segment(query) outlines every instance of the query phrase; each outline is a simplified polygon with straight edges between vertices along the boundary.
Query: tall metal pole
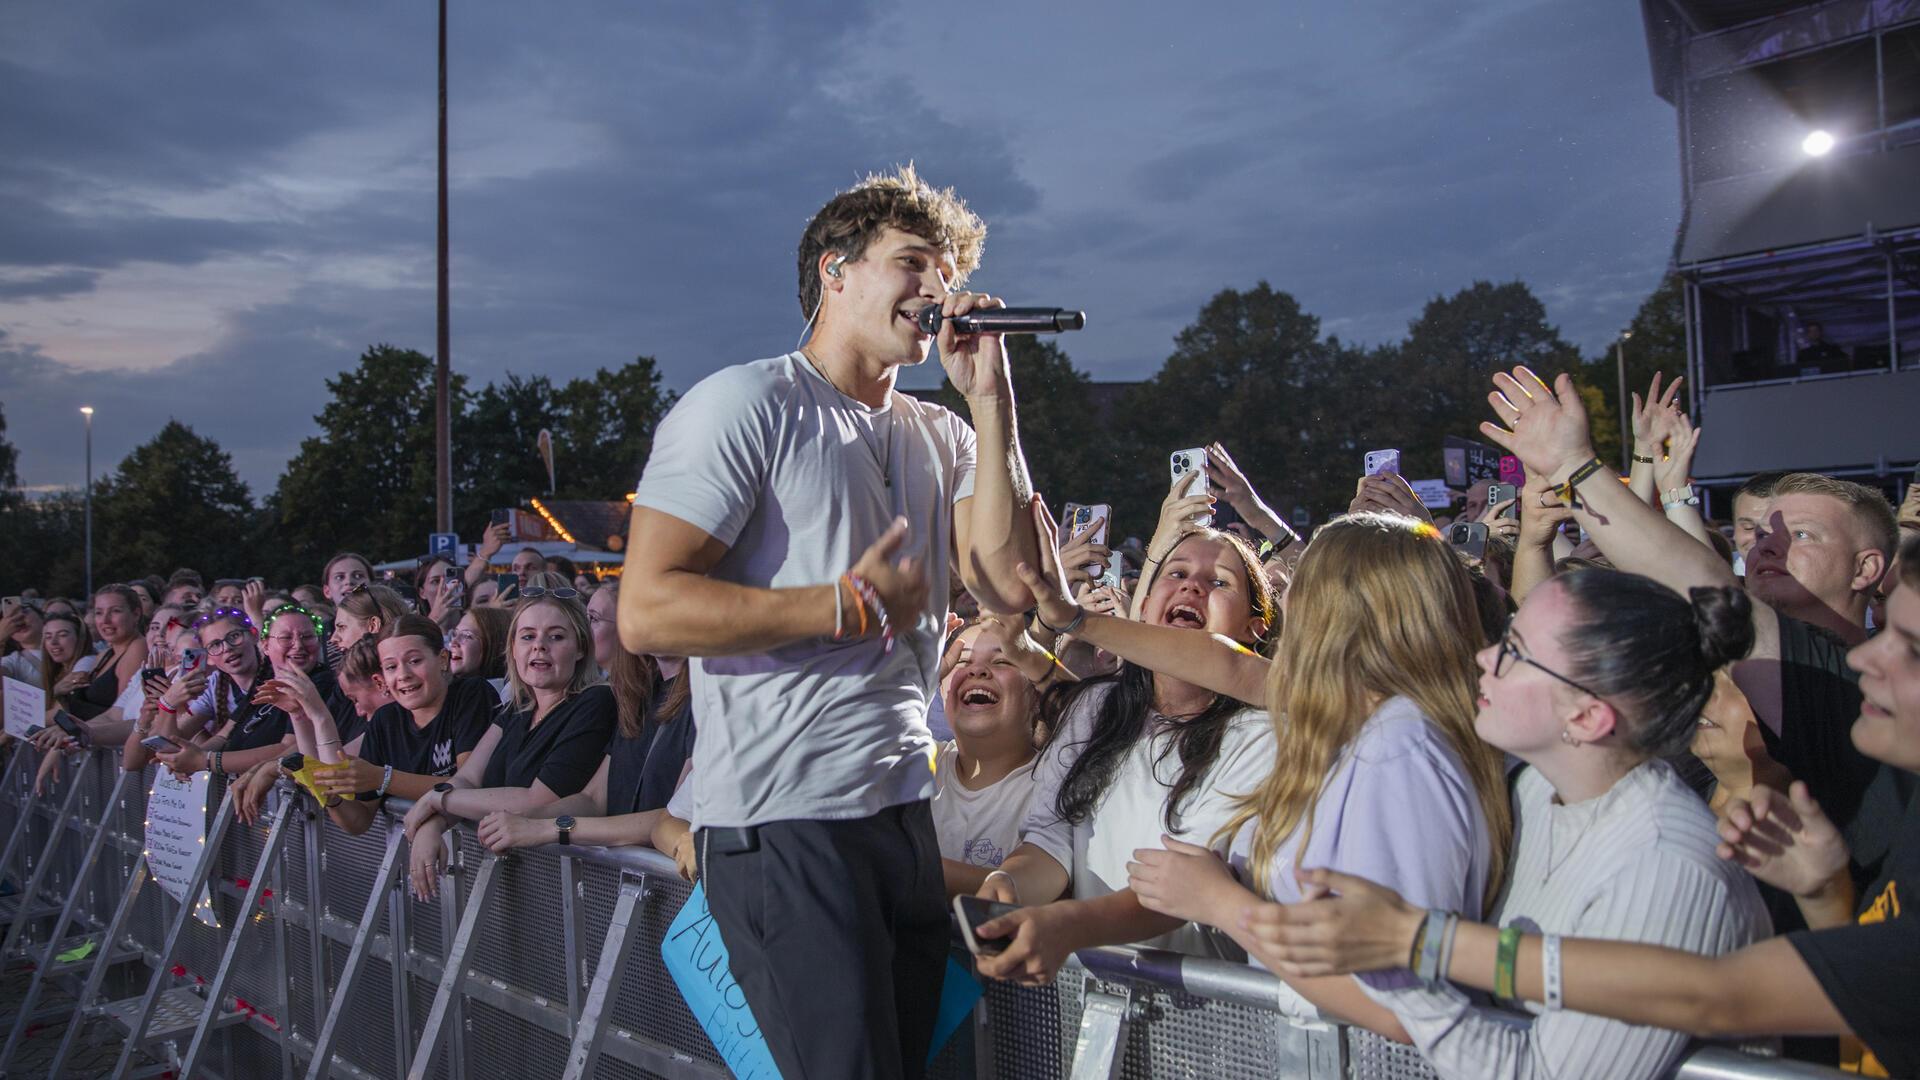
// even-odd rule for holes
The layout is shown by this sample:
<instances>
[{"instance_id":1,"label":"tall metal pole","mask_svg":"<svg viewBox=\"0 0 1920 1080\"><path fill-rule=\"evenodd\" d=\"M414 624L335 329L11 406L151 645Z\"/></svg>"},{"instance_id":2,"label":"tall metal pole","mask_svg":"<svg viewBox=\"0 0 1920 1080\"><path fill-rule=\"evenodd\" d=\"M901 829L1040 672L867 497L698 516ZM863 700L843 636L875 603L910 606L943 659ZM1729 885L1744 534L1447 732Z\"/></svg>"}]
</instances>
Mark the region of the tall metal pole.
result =
<instances>
[{"instance_id":1,"label":"tall metal pole","mask_svg":"<svg viewBox=\"0 0 1920 1080\"><path fill-rule=\"evenodd\" d=\"M1630 473L1632 465L1631 458L1633 437L1631 407L1628 389L1624 357L1624 340L1632 335L1630 331L1623 333L1616 343L1616 360L1618 380L1618 414L1620 433L1622 461L1622 473Z\"/></svg>"},{"instance_id":2,"label":"tall metal pole","mask_svg":"<svg viewBox=\"0 0 1920 1080\"><path fill-rule=\"evenodd\" d=\"M91 425L94 409L90 406L82 406L81 410L85 418L85 462L86 478L85 501L85 522L84 526L85 540L84 570L85 594L90 599L92 595L92 499L93 477L91 465Z\"/></svg>"},{"instance_id":3,"label":"tall metal pole","mask_svg":"<svg viewBox=\"0 0 1920 1080\"><path fill-rule=\"evenodd\" d=\"M453 521L450 466L450 363L448 201L447 42L447 1L440 0L438 32L438 152L437 313L435 434L436 472L436 532L451 532Z\"/></svg>"}]
</instances>

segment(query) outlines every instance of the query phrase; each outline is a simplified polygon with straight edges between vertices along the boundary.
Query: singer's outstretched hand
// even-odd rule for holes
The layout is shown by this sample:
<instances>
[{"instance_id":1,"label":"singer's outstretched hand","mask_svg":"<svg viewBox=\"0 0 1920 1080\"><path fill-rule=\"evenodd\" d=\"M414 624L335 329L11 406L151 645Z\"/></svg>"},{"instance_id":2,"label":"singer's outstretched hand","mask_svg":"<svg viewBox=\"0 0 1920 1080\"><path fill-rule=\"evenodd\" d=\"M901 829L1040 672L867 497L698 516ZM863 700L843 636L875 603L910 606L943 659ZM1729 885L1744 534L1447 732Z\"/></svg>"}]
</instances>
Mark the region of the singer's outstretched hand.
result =
<instances>
[{"instance_id":1,"label":"singer's outstretched hand","mask_svg":"<svg viewBox=\"0 0 1920 1080\"><path fill-rule=\"evenodd\" d=\"M979 310L1003 308L1006 304L1001 299L974 292L957 292L948 295L941 306L943 319L937 337L936 344L942 364L952 384L970 403L1000 398L1006 395L1010 387L1010 377L1000 335L986 334L962 335L955 332L950 318Z\"/></svg>"}]
</instances>

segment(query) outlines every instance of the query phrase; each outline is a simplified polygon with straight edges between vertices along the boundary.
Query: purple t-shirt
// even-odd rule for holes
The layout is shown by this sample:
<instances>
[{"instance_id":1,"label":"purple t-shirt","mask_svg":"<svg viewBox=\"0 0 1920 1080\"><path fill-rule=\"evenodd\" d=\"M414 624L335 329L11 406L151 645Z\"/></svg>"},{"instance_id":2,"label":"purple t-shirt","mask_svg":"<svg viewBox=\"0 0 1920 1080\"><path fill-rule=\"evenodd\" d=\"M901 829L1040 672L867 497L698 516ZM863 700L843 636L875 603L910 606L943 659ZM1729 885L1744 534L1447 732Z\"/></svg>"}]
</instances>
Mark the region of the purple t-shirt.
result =
<instances>
[{"instance_id":1,"label":"purple t-shirt","mask_svg":"<svg viewBox=\"0 0 1920 1080\"><path fill-rule=\"evenodd\" d=\"M1471 777L1441 731L1407 697L1394 697L1380 706L1337 760L1315 806L1311 833L1303 853L1299 843L1304 825L1279 844L1264 887L1254 882L1249 862L1254 826L1251 821L1234 835L1228 860L1239 882L1280 903L1293 903L1302 899L1294 867L1333 869L1392 888L1417 907L1449 910L1479 919L1492 857L1488 829ZM1370 985L1392 985L1396 973L1382 972L1366 978Z\"/></svg>"}]
</instances>

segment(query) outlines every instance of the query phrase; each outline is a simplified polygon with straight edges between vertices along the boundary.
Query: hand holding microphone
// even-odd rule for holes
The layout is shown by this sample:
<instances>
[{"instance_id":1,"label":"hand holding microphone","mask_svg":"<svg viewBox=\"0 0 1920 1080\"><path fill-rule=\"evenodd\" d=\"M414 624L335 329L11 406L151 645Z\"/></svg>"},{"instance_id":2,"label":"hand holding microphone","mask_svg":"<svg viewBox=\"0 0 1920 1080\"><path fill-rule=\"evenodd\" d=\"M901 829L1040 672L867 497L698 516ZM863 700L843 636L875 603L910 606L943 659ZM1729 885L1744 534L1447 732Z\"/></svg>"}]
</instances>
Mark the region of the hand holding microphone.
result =
<instances>
[{"instance_id":1,"label":"hand holding microphone","mask_svg":"<svg viewBox=\"0 0 1920 1080\"><path fill-rule=\"evenodd\" d=\"M1003 307L947 317L943 316L941 306L930 304L920 311L917 320L922 331L929 334L938 334L943 324L951 325L957 334L1026 334L1053 333L1083 329L1085 325L1085 312L1053 307Z\"/></svg>"}]
</instances>

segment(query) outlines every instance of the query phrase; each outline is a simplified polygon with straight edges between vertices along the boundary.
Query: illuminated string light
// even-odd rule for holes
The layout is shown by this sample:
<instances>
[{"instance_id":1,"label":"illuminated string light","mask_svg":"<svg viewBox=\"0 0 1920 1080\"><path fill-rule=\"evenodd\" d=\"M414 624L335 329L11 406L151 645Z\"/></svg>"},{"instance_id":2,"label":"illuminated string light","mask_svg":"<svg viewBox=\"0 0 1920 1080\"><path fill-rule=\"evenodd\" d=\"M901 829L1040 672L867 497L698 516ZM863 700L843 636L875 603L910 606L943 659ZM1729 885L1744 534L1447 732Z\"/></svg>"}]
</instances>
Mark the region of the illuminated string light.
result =
<instances>
[{"instance_id":1,"label":"illuminated string light","mask_svg":"<svg viewBox=\"0 0 1920 1080\"><path fill-rule=\"evenodd\" d=\"M570 544L578 544L575 539L545 506L541 502L538 498L532 498L531 503L536 511L561 539Z\"/></svg>"}]
</instances>

